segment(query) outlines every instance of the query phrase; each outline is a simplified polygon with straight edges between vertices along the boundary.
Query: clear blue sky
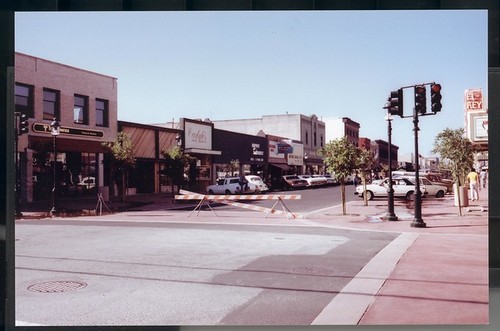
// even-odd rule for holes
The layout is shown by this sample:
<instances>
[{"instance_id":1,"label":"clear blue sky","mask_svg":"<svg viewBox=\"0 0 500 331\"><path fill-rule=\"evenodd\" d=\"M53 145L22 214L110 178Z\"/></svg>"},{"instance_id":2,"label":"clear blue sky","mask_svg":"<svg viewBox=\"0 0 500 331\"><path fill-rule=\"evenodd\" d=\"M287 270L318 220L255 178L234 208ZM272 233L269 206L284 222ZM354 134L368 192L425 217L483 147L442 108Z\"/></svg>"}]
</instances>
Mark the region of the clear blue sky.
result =
<instances>
[{"instance_id":1,"label":"clear blue sky","mask_svg":"<svg viewBox=\"0 0 500 331\"><path fill-rule=\"evenodd\" d=\"M328 118L347 116L361 125L360 136L387 140L387 124L383 107L390 91L405 86L435 81L442 85L443 111L435 116L421 117L419 152L427 157L432 149L435 135L443 129L463 127L464 89L481 88L486 97L487 85L487 11L455 11L324 11L206 12L144 12L16 13L15 47L16 51L112 76L118 78L118 119L146 124L166 122L179 117L221 119L255 118L265 115L291 113L316 114L326 122L328 139ZM413 122L396 116L393 121L393 144L400 146L400 155L413 152ZM412 90L405 90L405 115L412 114Z\"/></svg>"}]
</instances>

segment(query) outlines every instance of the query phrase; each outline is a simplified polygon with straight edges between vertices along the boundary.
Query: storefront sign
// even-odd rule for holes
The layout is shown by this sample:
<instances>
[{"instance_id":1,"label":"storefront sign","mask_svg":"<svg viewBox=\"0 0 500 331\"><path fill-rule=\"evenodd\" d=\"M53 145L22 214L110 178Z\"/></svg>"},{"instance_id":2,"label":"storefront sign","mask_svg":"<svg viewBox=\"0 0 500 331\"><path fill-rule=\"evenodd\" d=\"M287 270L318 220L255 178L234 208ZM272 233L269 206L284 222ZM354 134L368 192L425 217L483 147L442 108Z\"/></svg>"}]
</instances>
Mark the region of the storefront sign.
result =
<instances>
[{"instance_id":1,"label":"storefront sign","mask_svg":"<svg viewBox=\"0 0 500 331\"><path fill-rule=\"evenodd\" d=\"M60 126L60 134L75 135L79 136L94 137L103 137L104 134L103 131L83 129L68 127ZM51 134L51 128L49 124L39 123L34 123L32 127L33 131L39 133L44 133Z\"/></svg>"},{"instance_id":2,"label":"storefront sign","mask_svg":"<svg viewBox=\"0 0 500 331\"><path fill-rule=\"evenodd\" d=\"M304 157L303 148L303 144L295 143L291 143L292 149L293 147L293 152L289 154L288 153L288 157L287 161L288 165L297 166L303 166L304 162L303 163Z\"/></svg>"},{"instance_id":3,"label":"storefront sign","mask_svg":"<svg viewBox=\"0 0 500 331\"><path fill-rule=\"evenodd\" d=\"M483 101L482 90L480 89L469 89L465 91L465 98L464 102L465 110L468 111L482 111L483 109Z\"/></svg>"},{"instance_id":4,"label":"storefront sign","mask_svg":"<svg viewBox=\"0 0 500 331\"><path fill-rule=\"evenodd\" d=\"M212 148L212 125L205 125L186 121L184 129L185 131L185 149L191 148L211 150Z\"/></svg>"},{"instance_id":5,"label":"storefront sign","mask_svg":"<svg viewBox=\"0 0 500 331\"><path fill-rule=\"evenodd\" d=\"M488 140L488 115L483 112L481 113L474 113L470 114L469 121L469 129L468 127L469 139L473 142L479 142Z\"/></svg>"}]
</instances>

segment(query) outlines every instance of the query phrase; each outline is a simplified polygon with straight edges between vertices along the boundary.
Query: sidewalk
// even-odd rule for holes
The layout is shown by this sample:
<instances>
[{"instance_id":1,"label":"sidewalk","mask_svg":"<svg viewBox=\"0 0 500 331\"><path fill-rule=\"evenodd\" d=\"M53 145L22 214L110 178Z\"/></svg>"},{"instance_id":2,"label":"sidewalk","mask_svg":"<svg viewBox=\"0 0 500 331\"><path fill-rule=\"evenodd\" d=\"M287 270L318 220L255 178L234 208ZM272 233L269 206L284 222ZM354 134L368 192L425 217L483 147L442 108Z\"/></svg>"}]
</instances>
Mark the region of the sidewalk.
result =
<instances>
[{"instance_id":1,"label":"sidewalk","mask_svg":"<svg viewBox=\"0 0 500 331\"><path fill-rule=\"evenodd\" d=\"M217 210L217 214L207 209L188 217L198 201L174 202L171 195L141 195L131 196L126 204L115 202L108 204L111 209L122 213L108 216L110 220L133 211L143 211L145 215L176 209L185 209L173 221L210 223L225 222L252 224L298 225L343 228L365 231L387 231L401 233L400 237L378 254L372 260L324 310L313 323L318 325L355 324L385 325L418 324L487 324L489 316L488 255L488 189L481 189L479 201L469 201L469 206L462 208L462 216L458 216L458 207L454 206L454 196L448 195L441 199L424 198L422 202L422 220L427 226L423 228L410 226L414 220L414 206L396 199L394 211L399 221L385 221L380 218L387 214L387 202L383 200L371 200L366 207L362 199L349 202L346 207L347 215L342 215L342 206L335 206L316 213L309 213L298 219L288 219L283 215L271 215L266 218L265 213L253 211L231 211ZM80 204L91 210L95 209L96 201L88 200ZM41 217L44 213L23 213L26 217Z\"/></svg>"}]
</instances>

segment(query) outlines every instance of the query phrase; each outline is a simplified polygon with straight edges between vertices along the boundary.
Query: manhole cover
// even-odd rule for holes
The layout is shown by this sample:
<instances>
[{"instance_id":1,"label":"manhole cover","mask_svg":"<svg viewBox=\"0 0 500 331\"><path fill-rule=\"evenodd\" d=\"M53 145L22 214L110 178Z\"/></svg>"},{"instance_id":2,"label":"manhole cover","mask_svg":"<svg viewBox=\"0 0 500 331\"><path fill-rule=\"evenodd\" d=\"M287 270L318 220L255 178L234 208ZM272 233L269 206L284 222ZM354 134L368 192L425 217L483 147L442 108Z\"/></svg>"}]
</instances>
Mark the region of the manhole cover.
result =
<instances>
[{"instance_id":1,"label":"manhole cover","mask_svg":"<svg viewBox=\"0 0 500 331\"><path fill-rule=\"evenodd\" d=\"M32 285L27 288L30 291L42 293L58 293L63 292L80 289L86 287L87 285L86 283L74 281L54 281L50 282L39 283Z\"/></svg>"}]
</instances>

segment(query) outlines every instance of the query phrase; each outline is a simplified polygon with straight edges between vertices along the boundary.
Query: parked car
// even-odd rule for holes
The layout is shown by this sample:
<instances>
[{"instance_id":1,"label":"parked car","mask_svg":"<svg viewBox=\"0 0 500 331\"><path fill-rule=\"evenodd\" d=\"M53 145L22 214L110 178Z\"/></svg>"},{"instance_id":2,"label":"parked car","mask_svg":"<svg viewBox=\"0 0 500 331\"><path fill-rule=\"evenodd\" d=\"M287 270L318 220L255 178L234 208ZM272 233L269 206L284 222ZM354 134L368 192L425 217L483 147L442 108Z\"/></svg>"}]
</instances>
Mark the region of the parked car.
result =
<instances>
[{"instance_id":1,"label":"parked car","mask_svg":"<svg viewBox=\"0 0 500 331\"><path fill-rule=\"evenodd\" d=\"M427 179L434 184L444 186L446 187L445 193L452 192L453 188L453 180L449 179L443 179L440 173L430 172L420 172L419 175L420 178L425 178ZM415 177L415 172L401 171L393 171L393 176L406 176ZM429 193L429 195L434 195L431 193Z\"/></svg>"},{"instance_id":2,"label":"parked car","mask_svg":"<svg viewBox=\"0 0 500 331\"><path fill-rule=\"evenodd\" d=\"M420 185L425 187L428 196L432 196L438 198L443 198L447 191L447 187L446 184L437 182L432 182L428 179L425 177L421 177L419 176ZM405 178L409 179L412 183L415 183L415 176L404 176L400 178Z\"/></svg>"},{"instance_id":3,"label":"parked car","mask_svg":"<svg viewBox=\"0 0 500 331\"><path fill-rule=\"evenodd\" d=\"M302 189L307 187L308 184L306 180L300 178L296 175L286 175L282 176L283 183L282 184L284 190Z\"/></svg>"},{"instance_id":4,"label":"parked car","mask_svg":"<svg viewBox=\"0 0 500 331\"><path fill-rule=\"evenodd\" d=\"M327 185L334 185L338 184L338 181L329 174L324 174L326 175L312 175L315 176L320 176L325 178L327 182Z\"/></svg>"},{"instance_id":5,"label":"parked car","mask_svg":"<svg viewBox=\"0 0 500 331\"><path fill-rule=\"evenodd\" d=\"M305 180L306 180L308 188L309 187L318 187L324 185L326 185L327 181L325 177L314 177L311 175L298 175L299 178Z\"/></svg>"},{"instance_id":6,"label":"parked car","mask_svg":"<svg viewBox=\"0 0 500 331\"><path fill-rule=\"evenodd\" d=\"M415 192L415 185L409 180L405 178L393 178L392 182L393 182L394 197L399 198L403 198L409 200L413 200ZM380 184L370 184L366 185L366 190L367 200L372 200L373 198L384 197L388 196L389 179L385 178ZM355 194L363 197L365 193L363 184L356 187ZM424 187L420 187L420 191L423 197L427 193Z\"/></svg>"},{"instance_id":7,"label":"parked car","mask_svg":"<svg viewBox=\"0 0 500 331\"><path fill-rule=\"evenodd\" d=\"M77 185L84 188L85 189L91 189L95 187L96 185L96 181L95 177L84 177Z\"/></svg>"},{"instance_id":8,"label":"parked car","mask_svg":"<svg viewBox=\"0 0 500 331\"><path fill-rule=\"evenodd\" d=\"M242 191L239 181L239 177L230 177L218 179L214 185L209 185L206 190L208 194L244 194L251 193L249 194L267 192L269 189L259 176L252 175L248 175L244 177L247 181L246 188Z\"/></svg>"}]
</instances>

